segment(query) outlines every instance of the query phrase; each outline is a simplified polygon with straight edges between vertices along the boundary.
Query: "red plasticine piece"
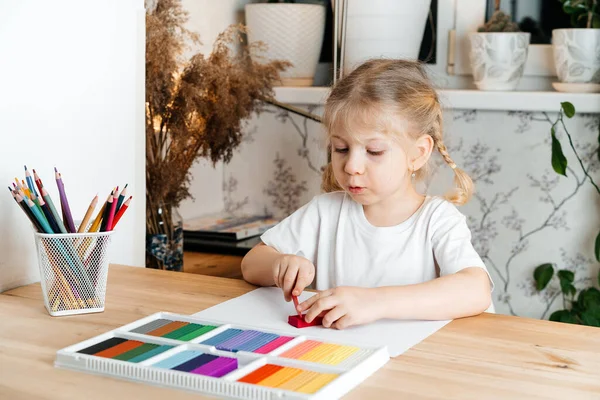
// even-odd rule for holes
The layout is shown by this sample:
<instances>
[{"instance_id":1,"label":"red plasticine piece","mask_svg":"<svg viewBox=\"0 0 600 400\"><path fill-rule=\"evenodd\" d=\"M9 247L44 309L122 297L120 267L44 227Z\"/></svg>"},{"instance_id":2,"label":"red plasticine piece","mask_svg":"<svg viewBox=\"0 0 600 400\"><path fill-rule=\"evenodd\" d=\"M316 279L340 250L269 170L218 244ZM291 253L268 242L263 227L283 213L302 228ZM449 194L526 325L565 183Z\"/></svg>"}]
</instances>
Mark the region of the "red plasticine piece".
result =
<instances>
[{"instance_id":1,"label":"red plasticine piece","mask_svg":"<svg viewBox=\"0 0 600 400\"><path fill-rule=\"evenodd\" d=\"M313 321L309 323L305 321L304 316L300 317L297 315L290 315L288 318L288 323L293 326L297 328L303 328L313 326L322 325L322 317L316 317Z\"/></svg>"},{"instance_id":2,"label":"red plasticine piece","mask_svg":"<svg viewBox=\"0 0 600 400\"><path fill-rule=\"evenodd\" d=\"M292 295L292 299L295 307L296 312L297 310L298 317L302 318L302 315L300 311L298 311L298 306L299 304L297 296Z\"/></svg>"}]
</instances>

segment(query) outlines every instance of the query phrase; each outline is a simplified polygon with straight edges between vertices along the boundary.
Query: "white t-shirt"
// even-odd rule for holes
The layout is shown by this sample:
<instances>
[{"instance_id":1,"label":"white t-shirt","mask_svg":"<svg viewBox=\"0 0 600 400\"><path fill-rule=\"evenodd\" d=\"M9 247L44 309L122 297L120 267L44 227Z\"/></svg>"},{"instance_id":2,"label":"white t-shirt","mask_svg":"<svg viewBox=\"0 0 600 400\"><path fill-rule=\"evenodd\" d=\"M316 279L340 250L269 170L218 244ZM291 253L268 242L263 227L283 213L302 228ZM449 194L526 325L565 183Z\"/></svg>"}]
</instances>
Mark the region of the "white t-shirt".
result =
<instances>
[{"instance_id":1,"label":"white t-shirt","mask_svg":"<svg viewBox=\"0 0 600 400\"><path fill-rule=\"evenodd\" d=\"M428 196L421 207L410 217L399 225L388 227L375 227L368 222L362 206L344 192L333 192L314 197L311 201L262 235L261 240L281 253L300 255L311 261L316 267L316 290L322 290L342 286L379 287L422 283L442 276L452 274L469 267L479 267L487 271L483 262L472 246L470 230L467 226L465 216L451 203L439 197Z\"/></svg>"}]
</instances>

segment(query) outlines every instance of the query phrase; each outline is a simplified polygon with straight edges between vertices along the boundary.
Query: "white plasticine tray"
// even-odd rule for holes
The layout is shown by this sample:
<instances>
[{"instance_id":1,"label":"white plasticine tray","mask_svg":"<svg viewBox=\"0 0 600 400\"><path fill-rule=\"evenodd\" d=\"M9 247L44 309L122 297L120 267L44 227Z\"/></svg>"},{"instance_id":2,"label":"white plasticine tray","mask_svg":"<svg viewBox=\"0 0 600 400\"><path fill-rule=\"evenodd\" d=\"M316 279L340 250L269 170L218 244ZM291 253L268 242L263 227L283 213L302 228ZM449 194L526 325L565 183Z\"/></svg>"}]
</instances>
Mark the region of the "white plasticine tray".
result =
<instances>
[{"instance_id":1,"label":"white plasticine tray","mask_svg":"<svg viewBox=\"0 0 600 400\"><path fill-rule=\"evenodd\" d=\"M88 372L134 381L143 382L164 387L175 388L227 398L249 399L329 399L341 397L359 384L385 364L389 359L387 347L372 347L350 343L326 341L314 336L309 337L301 334L301 328L298 335L286 343L265 354L242 351L229 351L218 349L214 346L200 343L229 329L253 330L289 337L289 332L256 328L248 325L231 324L171 313L159 312L95 337L57 351L55 363L56 367ZM284 367L290 367L312 372L338 375L312 394L236 381L267 364ZM215 356L233 358L237 360L237 368L221 377L217 378L209 376L158 367L154 365L179 353L191 350ZM139 341L152 344L174 346L169 349L138 363L80 353L79 351L111 338L119 338ZM321 363L280 356L281 354L308 340L312 340L330 344L351 346L360 348L336 365ZM189 341L185 341L133 332L133 330L160 319L215 326L212 330Z\"/></svg>"}]
</instances>

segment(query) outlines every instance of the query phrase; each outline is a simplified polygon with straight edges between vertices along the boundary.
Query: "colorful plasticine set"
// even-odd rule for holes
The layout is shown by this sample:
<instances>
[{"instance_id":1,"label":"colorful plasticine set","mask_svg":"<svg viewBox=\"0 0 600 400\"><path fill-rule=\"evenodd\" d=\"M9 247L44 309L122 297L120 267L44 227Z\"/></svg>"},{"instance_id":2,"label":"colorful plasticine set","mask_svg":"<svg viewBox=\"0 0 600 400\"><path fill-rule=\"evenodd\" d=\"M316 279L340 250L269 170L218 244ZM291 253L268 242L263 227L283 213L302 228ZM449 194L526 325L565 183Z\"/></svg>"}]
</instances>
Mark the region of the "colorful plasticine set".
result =
<instances>
[{"instance_id":1,"label":"colorful plasticine set","mask_svg":"<svg viewBox=\"0 0 600 400\"><path fill-rule=\"evenodd\" d=\"M272 330L259 330L249 326L217 323L190 316L168 313L157 313L114 330L58 351L55 363L57 367L86 371L131 380L229 398L260 399L328 399L341 397L385 364L389 359L387 348L358 346L346 343L332 343L300 334L295 336Z\"/></svg>"}]
</instances>

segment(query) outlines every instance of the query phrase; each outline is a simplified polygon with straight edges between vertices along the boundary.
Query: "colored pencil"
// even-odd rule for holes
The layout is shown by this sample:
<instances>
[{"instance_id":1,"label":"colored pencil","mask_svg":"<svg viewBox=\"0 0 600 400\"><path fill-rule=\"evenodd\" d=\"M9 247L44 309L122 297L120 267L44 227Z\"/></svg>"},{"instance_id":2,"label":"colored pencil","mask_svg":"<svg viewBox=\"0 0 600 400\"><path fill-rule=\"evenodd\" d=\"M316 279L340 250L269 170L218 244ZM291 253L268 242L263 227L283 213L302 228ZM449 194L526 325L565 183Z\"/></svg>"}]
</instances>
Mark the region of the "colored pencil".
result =
<instances>
[{"instance_id":1,"label":"colored pencil","mask_svg":"<svg viewBox=\"0 0 600 400\"><path fill-rule=\"evenodd\" d=\"M107 231L107 224L110 212L113 207L114 199L113 201L114 196L114 192L113 191L113 196L110 196L107 201L107 203L103 217L103 222L102 220L100 231L102 232Z\"/></svg>"},{"instance_id":2,"label":"colored pencil","mask_svg":"<svg viewBox=\"0 0 600 400\"><path fill-rule=\"evenodd\" d=\"M116 207L115 213L117 213L123 203L124 200L127 194L127 188L128 184L126 184L120 194L118 198L117 206Z\"/></svg>"},{"instance_id":3,"label":"colored pencil","mask_svg":"<svg viewBox=\"0 0 600 400\"><path fill-rule=\"evenodd\" d=\"M33 214L40 224L42 228L42 232L45 233L54 233L48 223L40 212L36 207L34 202L30 199L25 199L26 203L29 207Z\"/></svg>"},{"instance_id":4,"label":"colored pencil","mask_svg":"<svg viewBox=\"0 0 600 400\"><path fill-rule=\"evenodd\" d=\"M60 229L54 218L51 210L47 203L44 201L43 197L40 197L36 199L38 199L40 206L47 221L52 229L54 233L59 233Z\"/></svg>"},{"instance_id":5,"label":"colored pencil","mask_svg":"<svg viewBox=\"0 0 600 400\"><path fill-rule=\"evenodd\" d=\"M38 196L38 194L35 188L35 186L32 177L27 168L25 164L24 166L25 174L27 182L27 184L31 193L35 194L35 196Z\"/></svg>"},{"instance_id":6,"label":"colored pencil","mask_svg":"<svg viewBox=\"0 0 600 400\"><path fill-rule=\"evenodd\" d=\"M60 174L55 167L55 176L60 196L61 206L64 212L66 219L64 222L68 232L71 233L75 233L76 231L73 220L67 197L65 191L64 187L64 183Z\"/></svg>"},{"instance_id":7,"label":"colored pencil","mask_svg":"<svg viewBox=\"0 0 600 400\"><path fill-rule=\"evenodd\" d=\"M13 190L9 187L13 196L14 199L17 203L22 209L23 210L30 221L38 231L42 232L42 228L39 223L31 213L29 209L24 203L22 196L17 192Z\"/></svg>"},{"instance_id":8,"label":"colored pencil","mask_svg":"<svg viewBox=\"0 0 600 400\"><path fill-rule=\"evenodd\" d=\"M13 183L13 187L14 185L18 191L19 190L23 189L23 187L19 180L16 177L15 179L16 183L17 184Z\"/></svg>"},{"instance_id":9,"label":"colored pencil","mask_svg":"<svg viewBox=\"0 0 600 400\"><path fill-rule=\"evenodd\" d=\"M105 227L106 231L111 231L113 226L113 222L116 210L116 208L118 200L117 191L115 191L114 194L113 201L108 215L107 222Z\"/></svg>"},{"instance_id":10,"label":"colored pencil","mask_svg":"<svg viewBox=\"0 0 600 400\"><path fill-rule=\"evenodd\" d=\"M37 207L41 214L47 222L49 222L46 218L44 214L42 209L41 204L37 196L33 193L31 193L31 199L34 203L36 207Z\"/></svg>"},{"instance_id":11,"label":"colored pencil","mask_svg":"<svg viewBox=\"0 0 600 400\"><path fill-rule=\"evenodd\" d=\"M21 188L26 196L29 198L31 198L31 192L28 188L24 180L22 180Z\"/></svg>"},{"instance_id":12,"label":"colored pencil","mask_svg":"<svg viewBox=\"0 0 600 400\"><path fill-rule=\"evenodd\" d=\"M112 225L111 230L113 230L129 206L130 203L132 199L132 197L131 195L127 201L125 201L125 202L119 210L115 217Z\"/></svg>"},{"instance_id":13,"label":"colored pencil","mask_svg":"<svg viewBox=\"0 0 600 400\"><path fill-rule=\"evenodd\" d=\"M33 169L33 174L34 180L37 186L40 193L41 194L42 192L43 184L40 178L37 174L35 169Z\"/></svg>"},{"instance_id":14,"label":"colored pencil","mask_svg":"<svg viewBox=\"0 0 600 400\"><path fill-rule=\"evenodd\" d=\"M43 186L41 190L42 196L42 197L50 210L58 227L60 231L60 233L67 233L66 227L64 225L57 211L49 194Z\"/></svg>"},{"instance_id":15,"label":"colored pencil","mask_svg":"<svg viewBox=\"0 0 600 400\"><path fill-rule=\"evenodd\" d=\"M98 228L99 228L108 202L108 198L112 197L113 193L111 192L108 197L106 202L105 202L100 210L97 215L88 232L97 232Z\"/></svg>"},{"instance_id":16,"label":"colored pencil","mask_svg":"<svg viewBox=\"0 0 600 400\"><path fill-rule=\"evenodd\" d=\"M77 231L79 233L83 233L87 227L88 224L92 214L97 204L98 200L98 195L96 195L93 199L89 206L81 223Z\"/></svg>"}]
</instances>

